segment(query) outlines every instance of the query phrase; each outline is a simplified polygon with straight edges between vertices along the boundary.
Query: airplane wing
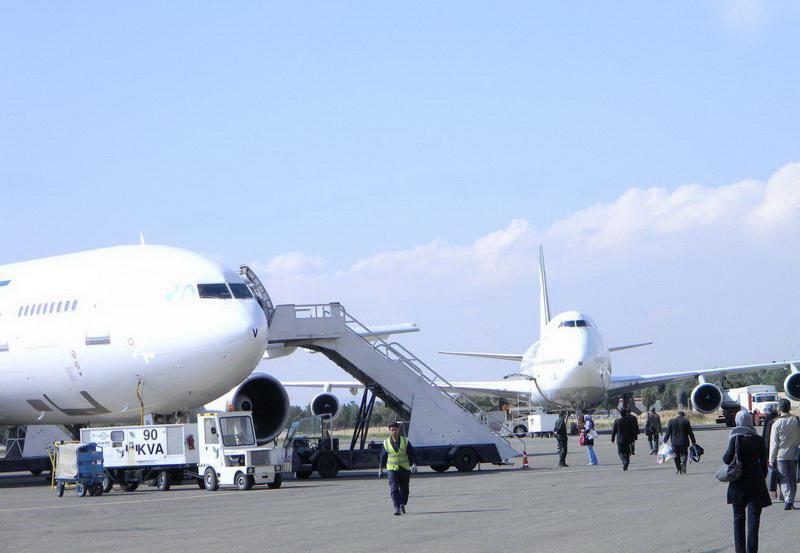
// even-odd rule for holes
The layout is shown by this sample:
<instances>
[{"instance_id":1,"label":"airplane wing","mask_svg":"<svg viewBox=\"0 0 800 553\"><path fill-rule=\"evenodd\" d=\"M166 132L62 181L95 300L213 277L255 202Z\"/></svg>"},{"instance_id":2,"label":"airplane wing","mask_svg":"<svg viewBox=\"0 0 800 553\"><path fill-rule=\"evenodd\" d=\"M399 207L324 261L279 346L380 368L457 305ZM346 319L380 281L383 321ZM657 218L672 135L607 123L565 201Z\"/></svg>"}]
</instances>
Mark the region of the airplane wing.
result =
<instances>
[{"instance_id":1,"label":"airplane wing","mask_svg":"<svg viewBox=\"0 0 800 553\"><path fill-rule=\"evenodd\" d=\"M369 341L373 341L377 339L382 339L384 340L394 334L400 334L416 332L420 330L416 324L412 323L398 323L400 324L375 326L370 327L369 332L355 328L351 329L357 334Z\"/></svg>"},{"instance_id":2,"label":"airplane wing","mask_svg":"<svg viewBox=\"0 0 800 553\"><path fill-rule=\"evenodd\" d=\"M364 384L357 381L290 381L292 382L281 381L281 385L288 387L326 388L327 387L333 388L354 389L363 388Z\"/></svg>"},{"instance_id":3,"label":"airplane wing","mask_svg":"<svg viewBox=\"0 0 800 553\"><path fill-rule=\"evenodd\" d=\"M440 354L463 356L482 358L504 360L521 362L523 358L523 354L510 354L490 353L468 352L462 352L440 351Z\"/></svg>"},{"instance_id":4,"label":"airplane wing","mask_svg":"<svg viewBox=\"0 0 800 553\"><path fill-rule=\"evenodd\" d=\"M653 386L657 386L700 376L714 376L747 372L770 369L782 369L789 368L790 364L798 365L799 361L785 361L760 364L733 366L699 370L665 373L636 376L612 376L608 392L626 393Z\"/></svg>"},{"instance_id":5,"label":"airplane wing","mask_svg":"<svg viewBox=\"0 0 800 553\"><path fill-rule=\"evenodd\" d=\"M507 380L485 381L452 382L450 387L446 386L440 386L445 390L452 393L459 393L472 396L484 396L497 397L517 400L521 394L530 397L531 391L531 384L528 380L514 379Z\"/></svg>"},{"instance_id":6,"label":"airplane wing","mask_svg":"<svg viewBox=\"0 0 800 553\"><path fill-rule=\"evenodd\" d=\"M499 397L517 400L520 395L530 396L531 386L527 380L515 379L507 379L509 380L489 381L452 382L451 386L439 385L444 390L451 393L460 393L472 396L486 396ZM355 381L293 381L289 382L280 382L287 387L299 387L327 389L328 385L332 389L348 389L354 394L365 386L362 382Z\"/></svg>"},{"instance_id":7,"label":"airplane wing","mask_svg":"<svg viewBox=\"0 0 800 553\"><path fill-rule=\"evenodd\" d=\"M611 347L609 348L609 352L613 352L622 350L635 348L644 346L651 345L654 343L652 342L647 342L645 343L640 343L621 346Z\"/></svg>"}]
</instances>

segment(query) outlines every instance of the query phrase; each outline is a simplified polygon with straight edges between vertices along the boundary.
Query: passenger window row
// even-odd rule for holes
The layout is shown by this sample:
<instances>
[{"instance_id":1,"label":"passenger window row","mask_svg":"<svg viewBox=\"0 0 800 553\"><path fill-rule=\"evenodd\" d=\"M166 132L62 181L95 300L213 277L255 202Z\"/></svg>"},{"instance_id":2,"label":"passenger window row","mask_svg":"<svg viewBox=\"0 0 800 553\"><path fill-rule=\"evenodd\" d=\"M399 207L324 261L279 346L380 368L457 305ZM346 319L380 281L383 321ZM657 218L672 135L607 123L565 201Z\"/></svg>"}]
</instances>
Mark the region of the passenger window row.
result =
<instances>
[{"instance_id":1,"label":"passenger window row","mask_svg":"<svg viewBox=\"0 0 800 553\"><path fill-rule=\"evenodd\" d=\"M253 295L248 286L244 283L212 283L208 284L197 284L198 294L200 298L222 299L252 299Z\"/></svg>"},{"instance_id":2,"label":"passenger window row","mask_svg":"<svg viewBox=\"0 0 800 553\"><path fill-rule=\"evenodd\" d=\"M76 310L78 302L77 300L68 300L55 302L24 305L19 307L18 313L18 317L23 317L44 315L56 313L64 313Z\"/></svg>"}]
</instances>

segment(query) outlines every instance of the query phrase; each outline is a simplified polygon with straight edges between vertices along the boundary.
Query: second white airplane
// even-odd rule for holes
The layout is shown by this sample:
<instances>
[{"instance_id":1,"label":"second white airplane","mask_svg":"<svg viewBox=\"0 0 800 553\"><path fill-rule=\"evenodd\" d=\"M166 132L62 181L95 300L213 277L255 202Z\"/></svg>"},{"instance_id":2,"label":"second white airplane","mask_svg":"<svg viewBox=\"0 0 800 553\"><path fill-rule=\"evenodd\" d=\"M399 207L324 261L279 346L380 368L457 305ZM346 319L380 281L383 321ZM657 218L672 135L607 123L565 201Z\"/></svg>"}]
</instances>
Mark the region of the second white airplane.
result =
<instances>
[{"instance_id":1,"label":"second white airplane","mask_svg":"<svg viewBox=\"0 0 800 553\"><path fill-rule=\"evenodd\" d=\"M796 400L800 399L800 372L795 361L777 362L635 376L614 376L612 370L611 352L647 345L651 342L608 348L595 322L587 315L578 311L566 311L551 318L543 253L540 246L540 338L523 354L507 354L464 352L439 352L444 354L515 361L519 363L519 371L500 380L477 382L453 382L451 390L471 395L486 395L517 399L522 396L530 401L531 405L540 406L550 411L561 409L581 411L597 406L610 395L624 394L649 387L663 385L674 381L697 378L698 382L691 395L692 405L700 412L709 413L718 409L722 401L722 391L714 384L705 381L705 377L766 369L791 368L791 373L787 376L784 385L787 395Z\"/></svg>"}]
</instances>

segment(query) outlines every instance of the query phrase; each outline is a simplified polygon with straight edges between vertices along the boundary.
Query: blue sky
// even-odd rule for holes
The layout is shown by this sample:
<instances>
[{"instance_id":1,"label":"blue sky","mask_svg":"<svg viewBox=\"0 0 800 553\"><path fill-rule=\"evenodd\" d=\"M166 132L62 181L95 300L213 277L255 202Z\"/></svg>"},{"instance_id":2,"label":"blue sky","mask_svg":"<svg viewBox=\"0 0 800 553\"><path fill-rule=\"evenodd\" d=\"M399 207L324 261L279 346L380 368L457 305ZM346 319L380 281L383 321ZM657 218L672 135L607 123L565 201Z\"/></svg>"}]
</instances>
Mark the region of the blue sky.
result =
<instances>
[{"instance_id":1,"label":"blue sky","mask_svg":"<svg viewBox=\"0 0 800 553\"><path fill-rule=\"evenodd\" d=\"M792 4L740 1L651 6L630 2L613 5L458 2L385 4L372 2L214 3L5 3L0 10L0 263L136 241L141 230L149 241L195 249L228 263L254 262L279 302L342 300L367 322L417 321L424 331L407 342L451 378L501 376L514 367L437 357L438 348L523 351L537 334L535 248L541 241L546 247L554 309L581 308L596 317L609 342L654 339L654 348L620 355L616 371L631 372L753 361L799 353L796 290L800 171L800 77L797 71L799 9ZM283 378L345 378L339 369L303 353L263 367Z\"/></svg>"}]
</instances>

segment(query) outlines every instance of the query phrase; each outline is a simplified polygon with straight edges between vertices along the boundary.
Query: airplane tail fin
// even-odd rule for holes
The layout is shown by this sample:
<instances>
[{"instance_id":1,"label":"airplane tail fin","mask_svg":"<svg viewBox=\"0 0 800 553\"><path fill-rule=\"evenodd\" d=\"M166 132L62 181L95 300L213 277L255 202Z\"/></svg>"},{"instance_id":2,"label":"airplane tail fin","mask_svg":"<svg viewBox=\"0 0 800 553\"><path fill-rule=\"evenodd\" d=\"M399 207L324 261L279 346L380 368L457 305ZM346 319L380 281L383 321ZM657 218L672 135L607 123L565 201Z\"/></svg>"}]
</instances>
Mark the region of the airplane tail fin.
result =
<instances>
[{"instance_id":1,"label":"airplane tail fin","mask_svg":"<svg viewBox=\"0 0 800 553\"><path fill-rule=\"evenodd\" d=\"M539 264L540 294L540 340L546 326L550 319L550 310L544 259L543 248L540 244L539 251L540 255Z\"/></svg>"}]
</instances>

